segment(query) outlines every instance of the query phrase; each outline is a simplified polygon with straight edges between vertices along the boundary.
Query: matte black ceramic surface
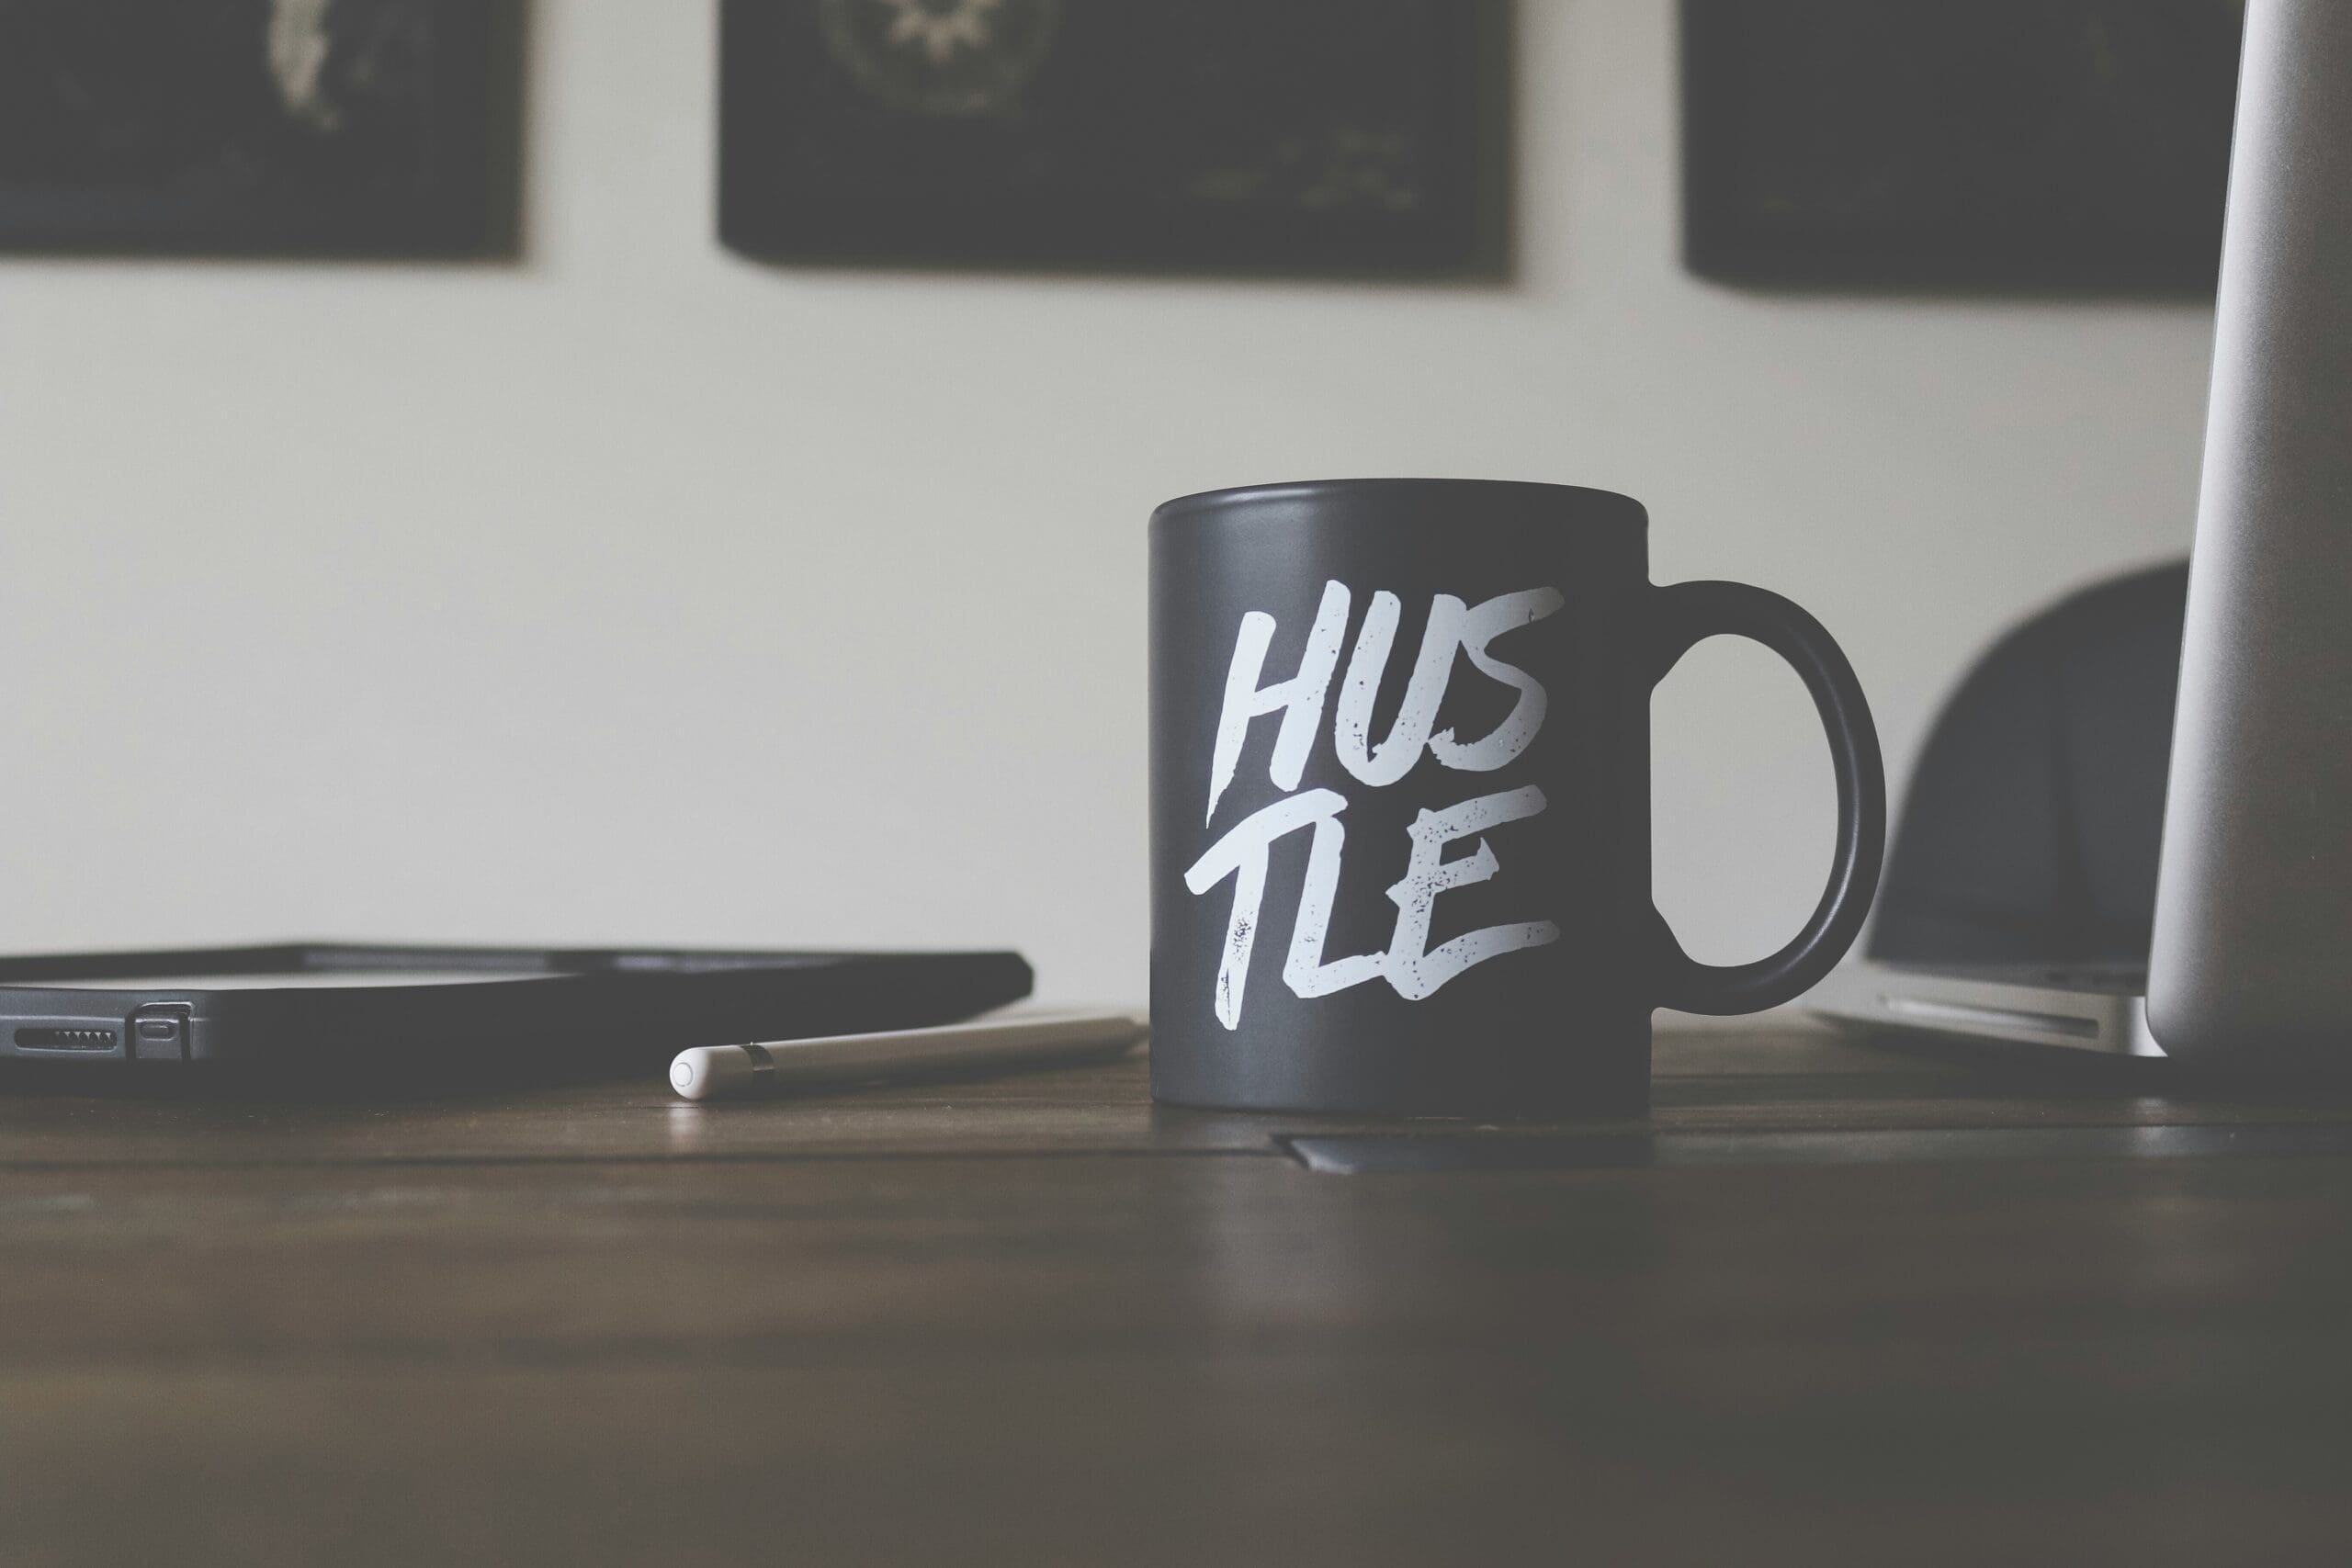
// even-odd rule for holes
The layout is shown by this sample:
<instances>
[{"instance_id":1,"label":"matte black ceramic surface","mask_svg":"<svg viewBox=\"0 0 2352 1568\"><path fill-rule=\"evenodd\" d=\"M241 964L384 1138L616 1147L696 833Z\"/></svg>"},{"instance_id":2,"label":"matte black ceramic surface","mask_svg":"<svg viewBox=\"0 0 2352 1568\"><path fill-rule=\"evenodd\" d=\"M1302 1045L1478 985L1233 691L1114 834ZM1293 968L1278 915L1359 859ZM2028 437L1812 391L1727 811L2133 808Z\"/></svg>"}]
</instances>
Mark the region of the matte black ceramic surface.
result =
<instances>
[{"instance_id":1,"label":"matte black ceramic surface","mask_svg":"<svg viewBox=\"0 0 2352 1568\"><path fill-rule=\"evenodd\" d=\"M1343 480L1222 491L1168 502L1151 520L1153 1092L1163 1102L1250 1108L1493 1115L1620 1113L1646 1105L1650 1012L1660 1005L1717 1014L1755 1010L1795 997L1844 954L1867 911L1881 858L1885 803L1876 739L1854 673L1819 623L1783 598L1736 583L1649 584L1645 510L1633 499L1595 490L1492 481ZM1830 736L1840 798L1837 861L1820 908L1788 948L1755 964L1712 968L1687 959L1654 910L1650 891L1648 705L1653 686L1692 643L1720 632L1751 637L1784 654L1809 684Z\"/></svg>"}]
</instances>

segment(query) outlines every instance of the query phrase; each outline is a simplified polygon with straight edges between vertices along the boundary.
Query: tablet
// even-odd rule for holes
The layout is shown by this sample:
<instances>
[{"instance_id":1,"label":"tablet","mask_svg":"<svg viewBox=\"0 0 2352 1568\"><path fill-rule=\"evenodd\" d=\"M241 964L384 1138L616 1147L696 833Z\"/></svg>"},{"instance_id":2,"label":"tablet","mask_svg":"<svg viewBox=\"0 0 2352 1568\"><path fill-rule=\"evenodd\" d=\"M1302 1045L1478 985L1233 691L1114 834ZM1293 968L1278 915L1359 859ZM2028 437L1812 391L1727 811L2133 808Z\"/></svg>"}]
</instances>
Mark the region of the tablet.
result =
<instances>
[{"instance_id":1,"label":"tablet","mask_svg":"<svg viewBox=\"0 0 2352 1568\"><path fill-rule=\"evenodd\" d=\"M949 1023L1028 995L1032 969L1015 952L881 953L438 947L298 942L258 946L0 958L0 1069L51 1079L157 1085L237 1081L252 1088L342 1089L501 1087L643 1071L659 1081L676 1054L690 1047Z\"/></svg>"}]
</instances>

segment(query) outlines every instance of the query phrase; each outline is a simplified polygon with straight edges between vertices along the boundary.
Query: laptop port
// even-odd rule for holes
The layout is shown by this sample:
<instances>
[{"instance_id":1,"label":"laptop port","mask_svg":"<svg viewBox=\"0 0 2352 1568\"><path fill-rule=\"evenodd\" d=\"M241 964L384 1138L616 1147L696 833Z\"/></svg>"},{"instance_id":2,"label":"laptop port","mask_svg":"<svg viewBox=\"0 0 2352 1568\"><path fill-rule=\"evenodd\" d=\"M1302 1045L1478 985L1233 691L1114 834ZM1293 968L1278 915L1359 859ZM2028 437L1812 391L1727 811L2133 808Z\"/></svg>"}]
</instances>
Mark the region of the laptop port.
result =
<instances>
[{"instance_id":1,"label":"laptop port","mask_svg":"<svg viewBox=\"0 0 2352 1568\"><path fill-rule=\"evenodd\" d=\"M119 1043L119 1032L111 1028L75 1026L26 1026L14 1031L14 1043L21 1049L69 1052L105 1052L114 1050Z\"/></svg>"},{"instance_id":2,"label":"laptop port","mask_svg":"<svg viewBox=\"0 0 2352 1568\"><path fill-rule=\"evenodd\" d=\"M129 1021L131 1035L131 1056L139 1062L180 1062L187 1059L190 1030L189 1010L186 1004L150 1004L135 1011Z\"/></svg>"}]
</instances>

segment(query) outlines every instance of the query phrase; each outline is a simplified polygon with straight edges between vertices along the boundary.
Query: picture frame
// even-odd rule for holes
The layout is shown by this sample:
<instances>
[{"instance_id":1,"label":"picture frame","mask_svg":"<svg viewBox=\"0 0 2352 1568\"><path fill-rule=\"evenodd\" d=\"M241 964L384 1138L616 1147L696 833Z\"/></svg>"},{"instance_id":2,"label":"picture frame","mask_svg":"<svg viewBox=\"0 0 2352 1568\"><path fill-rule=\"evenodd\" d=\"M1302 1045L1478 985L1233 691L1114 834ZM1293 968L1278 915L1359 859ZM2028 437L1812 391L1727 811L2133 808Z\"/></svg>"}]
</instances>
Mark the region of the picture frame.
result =
<instances>
[{"instance_id":1,"label":"picture frame","mask_svg":"<svg viewBox=\"0 0 2352 1568\"><path fill-rule=\"evenodd\" d=\"M1504 272L1508 194L1506 9L1489 0L1121 0L1115 6L1041 0L721 0L719 233L729 249L766 263L898 266L1474 278Z\"/></svg>"},{"instance_id":2,"label":"picture frame","mask_svg":"<svg viewBox=\"0 0 2352 1568\"><path fill-rule=\"evenodd\" d=\"M1682 0L1684 256L1691 272L1720 281L1761 287L2108 290L2210 294L2217 277L2243 0Z\"/></svg>"},{"instance_id":3,"label":"picture frame","mask_svg":"<svg viewBox=\"0 0 2352 1568\"><path fill-rule=\"evenodd\" d=\"M0 0L0 252L119 254L495 259L517 248L521 0Z\"/></svg>"}]
</instances>

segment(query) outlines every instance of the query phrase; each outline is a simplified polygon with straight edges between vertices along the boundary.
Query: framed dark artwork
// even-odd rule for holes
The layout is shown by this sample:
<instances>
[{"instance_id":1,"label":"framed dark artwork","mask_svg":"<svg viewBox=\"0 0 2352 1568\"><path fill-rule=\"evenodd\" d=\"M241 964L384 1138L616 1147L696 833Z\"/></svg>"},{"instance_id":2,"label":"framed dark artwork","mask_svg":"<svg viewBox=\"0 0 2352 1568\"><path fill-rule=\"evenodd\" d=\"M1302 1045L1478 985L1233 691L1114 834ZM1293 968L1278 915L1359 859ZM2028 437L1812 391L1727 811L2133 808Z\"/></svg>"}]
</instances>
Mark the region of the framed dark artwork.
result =
<instances>
[{"instance_id":1,"label":"framed dark artwork","mask_svg":"<svg viewBox=\"0 0 2352 1568\"><path fill-rule=\"evenodd\" d=\"M0 0L0 250L218 254L482 256L511 253L515 238L520 0Z\"/></svg>"},{"instance_id":2,"label":"framed dark artwork","mask_svg":"<svg viewBox=\"0 0 2352 1568\"><path fill-rule=\"evenodd\" d=\"M727 246L763 260L907 265L1473 276L1502 270L1506 196L1507 10L1490 0L721 0L719 231Z\"/></svg>"},{"instance_id":3,"label":"framed dark artwork","mask_svg":"<svg viewBox=\"0 0 2352 1568\"><path fill-rule=\"evenodd\" d=\"M1692 271L1724 280L1763 285L2211 291L2217 276L2244 0L1683 0L1685 251Z\"/></svg>"}]
</instances>

